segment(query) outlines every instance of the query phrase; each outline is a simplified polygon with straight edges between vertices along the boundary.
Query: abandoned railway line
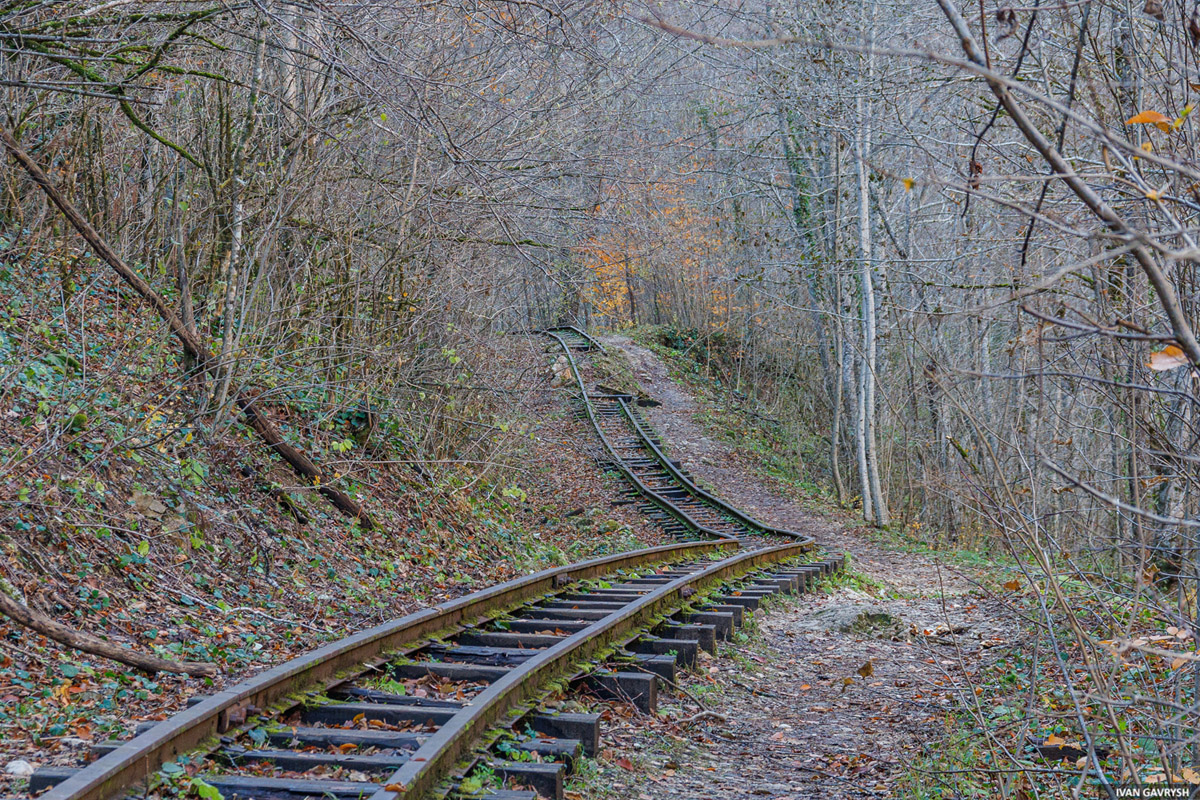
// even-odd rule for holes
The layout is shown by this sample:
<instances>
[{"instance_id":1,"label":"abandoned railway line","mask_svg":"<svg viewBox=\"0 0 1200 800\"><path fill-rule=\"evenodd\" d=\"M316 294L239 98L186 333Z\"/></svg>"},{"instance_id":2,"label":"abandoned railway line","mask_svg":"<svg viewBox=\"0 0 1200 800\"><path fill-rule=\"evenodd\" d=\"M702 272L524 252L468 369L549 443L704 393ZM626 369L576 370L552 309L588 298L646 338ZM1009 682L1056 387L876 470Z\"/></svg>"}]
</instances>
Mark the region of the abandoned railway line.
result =
<instances>
[{"instance_id":1,"label":"abandoned railway line","mask_svg":"<svg viewBox=\"0 0 1200 800\"><path fill-rule=\"evenodd\" d=\"M329 644L199 701L172 717L139 730L133 739L96 744L86 766L42 768L31 777L30 792L51 800L106 800L138 791L178 792L183 779L218 790L225 798L373 800L470 795L505 800L563 797L563 779L580 757L596 754L600 735L599 714L559 712L553 703L576 693L653 710L658 693L675 684L676 669L694 664L701 649L712 651L771 595L803 593L820 577L843 566L840 556L812 561L816 543L809 537L763 524L702 489L666 455L629 395L588 392L579 360L601 346L579 329L562 328L546 331L564 350L578 391L579 412L591 421L603 453L601 461L624 476L641 509L681 542L553 568L429 608Z\"/></svg>"},{"instance_id":2,"label":"abandoned railway line","mask_svg":"<svg viewBox=\"0 0 1200 800\"><path fill-rule=\"evenodd\" d=\"M620 472L631 485L629 494L642 500L640 508L661 523L665 530L681 538L711 537L715 539L738 540L742 546L769 547L784 540L811 541L807 535L774 527L755 519L697 485L681 466L663 452L659 438L649 429L632 395L588 392L578 359L602 348L593 338L577 328L565 327L546 331L562 346L578 390L581 413L591 421L603 446L608 465Z\"/></svg>"}]
</instances>

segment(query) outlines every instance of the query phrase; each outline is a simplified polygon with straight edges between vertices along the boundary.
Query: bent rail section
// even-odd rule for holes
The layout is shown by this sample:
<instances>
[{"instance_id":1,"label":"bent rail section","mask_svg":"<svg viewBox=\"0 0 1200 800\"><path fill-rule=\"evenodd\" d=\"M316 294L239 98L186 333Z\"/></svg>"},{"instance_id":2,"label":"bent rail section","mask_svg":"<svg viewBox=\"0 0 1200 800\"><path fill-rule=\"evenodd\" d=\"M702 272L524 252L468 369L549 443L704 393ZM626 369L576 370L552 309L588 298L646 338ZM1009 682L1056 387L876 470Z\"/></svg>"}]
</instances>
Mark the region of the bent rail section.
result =
<instances>
[{"instance_id":1,"label":"bent rail section","mask_svg":"<svg viewBox=\"0 0 1200 800\"><path fill-rule=\"evenodd\" d=\"M624 427L616 444L604 431L571 349L600 347L587 333L574 328L545 331L563 346L587 415L613 465L652 506L708 539L633 551L544 570L384 623L278 665L204 700L122 743L113 743L92 765L47 776L48 800L109 800L154 777L163 765L193 751L236 764L289 764L305 775L317 764L352 764L386 778L345 780L270 778L243 772L202 776L234 797L304 798L325 796L337 800L395 800L430 796L450 775L462 775L486 733L514 713L528 711L554 681L587 677L589 661L621 647L633 653L643 673L611 673L612 680L636 680L676 663L704 627L710 640L718 623L729 627L773 593L801 591L811 579L841 567L841 558L772 572L761 567L801 556L816 546L812 537L768 527L699 488L665 456L623 395L603 395L607 423L617 407L653 459L641 458L631 469L618 452L629 447ZM470 695L428 702L371 688L367 677L376 674L464 681ZM724 555L723 548L742 548L752 541L704 523L717 518L709 506L737 520L747 530L786 537L792 541ZM235 737L281 745L281 750L248 749L232 744ZM664 485L650 486L637 471L656 461L663 470L644 474ZM364 743L366 755L339 755L336 747ZM673 630L680 638L648 636L649 630ZM416 730L386 720L426 721ZM616 586L592 579L615 576L624 581ZM334 751L293 749L314 743ZM710 594L720 585L735 588L726 595Z\"/></svg>"},{"instance_id":2,"label":"bent rail section","mask_svg":"<svg viewBox=\"0 0 1200 800\"><path fill-rule=\"evenodd\" d=\"M687 493L737 520L750 529L767 536L778 536L812 544L816 540L805 534L772 526L753 517L697 485L669 459L630 408L631 395L611 395L645 448L652 453L660 468L668 473ZM602 349L598 341L584 331L571 326L546 329L544 333L558 341L566 355L587 412L588 417L618 470L638 488L639 492L659 505L670 505L673 514L685 514L660 493L649 488L627 467L598 422L592 396L588 393L568 337L586 342L591 346ZM695 523L700 531L709 535L727 538L729 534L712 530Z\"/></svg>"}]
</instances>

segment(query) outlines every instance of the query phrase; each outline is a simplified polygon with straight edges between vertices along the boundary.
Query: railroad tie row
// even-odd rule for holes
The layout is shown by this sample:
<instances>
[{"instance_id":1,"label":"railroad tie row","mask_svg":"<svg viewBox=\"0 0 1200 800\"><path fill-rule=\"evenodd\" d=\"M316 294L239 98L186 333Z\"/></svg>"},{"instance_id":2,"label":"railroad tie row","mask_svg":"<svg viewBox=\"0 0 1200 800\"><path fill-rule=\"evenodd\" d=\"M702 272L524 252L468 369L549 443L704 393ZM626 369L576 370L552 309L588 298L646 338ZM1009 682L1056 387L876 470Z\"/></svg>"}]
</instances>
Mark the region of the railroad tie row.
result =
<instances>
[{"instance_id":1,"label":"railroad tie row","mask_svg":"<svg viewBox=\"0 0 1200 800\"><path fill-rule=\"evenodd\" d=\"M411 765L417 752L458 715L469 712L473 699L516 667L663 586L701 570L711 562L693 561L642 574L629 574L610 584L570 588L522 607L509 618L498 618L483 626L468 627L444 641L429 643L405 658L386 665L385 681L423 684L429 697L401 694L358 681L347 682L273 724L250 727L240 738L225 738L207 760L213 770L201 776L230 800L299 800L310 797L356 800L383 790L385 776ZM679 669L695 665L701 650L716 653L719 641L729 639L767 597L808 592L819 578L843 567L841 556L813 563L766 567L720 584L692 608L681 608L655 627L631 638L604 669L579 671L570 678L571 689L607 701L629 702L646 714L655 710L661 683L675 684ZM600 740L599 715L534 710L521 716L500 748L476 760L477 768L521 789L492 791L491 800L562 799L563 781L582 757L596 756ZM44 766L31 776L30 791L37 794L75 774L76 769ZM252 774L265 768L280 772L337 771L338 779ZM104 757L125 744L112 740L92 746L91 758ZM142 735L159 723L143 723L136 733ZM526 753L520 760L505 756ZM341 780L353 772L357 780ZM204 699L191 698L189 707Z\"/></svg>"}]
</instances>

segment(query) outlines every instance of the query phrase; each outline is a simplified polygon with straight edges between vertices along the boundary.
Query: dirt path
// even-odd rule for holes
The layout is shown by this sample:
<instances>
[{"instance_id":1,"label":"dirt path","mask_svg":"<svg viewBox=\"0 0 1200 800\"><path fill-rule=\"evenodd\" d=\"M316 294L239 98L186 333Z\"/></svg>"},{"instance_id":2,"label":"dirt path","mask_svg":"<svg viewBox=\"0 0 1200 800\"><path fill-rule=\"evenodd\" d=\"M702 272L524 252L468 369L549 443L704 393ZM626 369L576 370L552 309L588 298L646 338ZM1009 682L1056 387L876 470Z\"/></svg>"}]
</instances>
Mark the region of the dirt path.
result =
<instances>
[{"instance_id":1,"label":"dirt path","mask_svg":"<svg viewBox=\"0 0 1200 800\"><path fill-rule=\"evenodd\" d=\"M976 590L973 576L918 555L898 552L872 541L844 521L814 515L760 477L730 447L708 436L694 418L700 407L668 374L666 367L653 353L623 338L611 337L605 343L625 352L643 389L663 405L645 410L672 454L726 499L769 522L815 535L827 550L851 553L854 570L868 580L843 580L839 588L784 603L756 621L758 634L726 647L718 658L705 658L698 672L683 679L687 694L660 707L659 717L619 720L605 734L611 746L577 797L668 798L845 798L906 796L898 781L926 747L935 746L945 737L949 710L975 698L971 680L992 650L1012 638L1003 603ZM698 701L719 715L700 717Z\"/></svg>"}]
</instances>

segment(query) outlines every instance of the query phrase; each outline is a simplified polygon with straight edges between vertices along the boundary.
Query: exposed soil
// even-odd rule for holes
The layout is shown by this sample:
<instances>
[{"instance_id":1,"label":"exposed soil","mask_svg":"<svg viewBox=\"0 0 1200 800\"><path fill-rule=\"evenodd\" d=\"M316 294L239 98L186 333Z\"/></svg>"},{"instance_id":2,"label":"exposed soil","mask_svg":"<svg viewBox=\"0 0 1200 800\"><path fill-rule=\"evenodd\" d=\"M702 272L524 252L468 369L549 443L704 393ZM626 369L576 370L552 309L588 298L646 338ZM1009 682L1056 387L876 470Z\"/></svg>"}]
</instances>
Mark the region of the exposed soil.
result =
<instances>
[{"instance_id":1,"label":"exposed soil","mask_svg":"<svg viewBox=\"0 0 1200 800\"><path fill-rule=\"evenodd\" d=\"M897 783L924 748L936 746L946 732L952 709L975 700L972 680L991 653L1015 636L1004 603L976 586L976 576L925 557L888 548L845 519L806 510L779 486L755 473L751 461L706 433L694 418L700 407L691 395L670 378L666 366L653 353L621 337L610 337L605 343L626 353L644 392L662 403L645 414L662 436L669 451L724 498L768 522L814 535L826 550L850 553L854 575L840 579L835 587L784 602L755 620L756 633L723 646L719 657L704 657L698 671L681 680L686 692L660 706L658 717L618 721L605 734L609 748L597 762L597 773L579 788L578 797L679 798L843 798L904 796Z\"/></svg>"}]
</instances>

